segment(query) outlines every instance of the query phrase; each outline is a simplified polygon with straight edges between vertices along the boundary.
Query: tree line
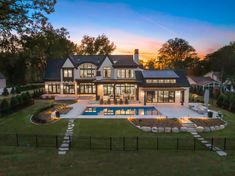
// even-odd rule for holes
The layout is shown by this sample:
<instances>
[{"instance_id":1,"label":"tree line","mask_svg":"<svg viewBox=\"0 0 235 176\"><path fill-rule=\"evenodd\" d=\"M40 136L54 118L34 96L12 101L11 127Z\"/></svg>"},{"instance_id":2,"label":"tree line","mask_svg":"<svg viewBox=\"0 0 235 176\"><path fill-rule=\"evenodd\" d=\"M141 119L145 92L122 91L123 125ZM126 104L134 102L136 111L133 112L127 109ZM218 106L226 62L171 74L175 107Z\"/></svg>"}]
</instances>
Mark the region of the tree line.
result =
<instances>
[{"instance_id":1,"label":"tree line","mask_svg":"<svg viewBox=\"0 0 235 176\"><path fill-rule=\"evenodd\" d=\"M85 35L81 41L80 46L70 40L69 32L64 27L56 28L48 21L47 16L54 12L55 0L36 0L32 1L20 0L0 0L0 7L1 11L0 20L0 71L7 77L8 85L18 84L22 84L30 82L38 82L42 81L48 59L63 58L67 56L76 54L87 55L94 55L98 54L105 55L111 54L116 48L115 44L109 40L105 34L94 37ZM230 78L234 84L235 76L234 70L235 66L235 42L232 42L216 51L207 55L203 59L198 57L196 50L186 40L179 38L169 39L157 52L159 56L150 59L142 66L147 69L181 69L186 70L188 74L195 75L201 75L210 71L216 71L221 73L223 79Z\"/></svg>"}]
</instances>

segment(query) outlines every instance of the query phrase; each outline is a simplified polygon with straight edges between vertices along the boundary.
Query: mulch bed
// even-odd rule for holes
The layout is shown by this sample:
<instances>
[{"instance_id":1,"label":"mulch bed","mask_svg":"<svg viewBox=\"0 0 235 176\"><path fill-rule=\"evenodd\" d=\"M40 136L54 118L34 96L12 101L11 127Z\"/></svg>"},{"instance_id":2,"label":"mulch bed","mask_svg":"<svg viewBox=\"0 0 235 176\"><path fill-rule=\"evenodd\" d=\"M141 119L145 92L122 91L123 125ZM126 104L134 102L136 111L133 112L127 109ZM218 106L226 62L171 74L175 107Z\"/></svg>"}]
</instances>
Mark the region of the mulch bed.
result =
<instances>
[{"instance_id":1,"label":"mulch bed","mask_svg":"<svg viewBox=\"0 0 235 176\"><path fill-rule=\"evenodd\" d=\"M207 127L214 126L225 125L225 122L220 119L204 119L194 118L190 118L189 120L196 124L198 126Z\"/></svg>"},{"instance_id":2,"label":"mulch bed","mask_svg":"<svg viewBox=\"0 0 235 176\"><path fill-rule=\"evenodd\" d=\"M155 118L157 119L130 119L131 122L137 126L143 127L141 126L152 127L176 127L180 128L182 126L178 119L173 119L175 118L169 119L159 119Z\"/></svg>"}]
</instances>

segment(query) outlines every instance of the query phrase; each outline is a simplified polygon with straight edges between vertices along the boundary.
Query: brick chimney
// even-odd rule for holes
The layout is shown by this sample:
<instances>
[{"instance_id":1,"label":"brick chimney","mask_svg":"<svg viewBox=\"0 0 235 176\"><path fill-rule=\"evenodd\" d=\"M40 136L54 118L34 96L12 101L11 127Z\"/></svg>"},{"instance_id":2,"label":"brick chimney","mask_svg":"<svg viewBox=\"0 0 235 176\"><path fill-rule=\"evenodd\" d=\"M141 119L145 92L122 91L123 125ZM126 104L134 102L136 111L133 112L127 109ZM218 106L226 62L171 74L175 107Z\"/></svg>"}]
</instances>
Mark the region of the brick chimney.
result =
<instances>
[{"instance_id":1,"label":"brick chimney","mask_svg":"<svg viewBox=\"0 0 235 176\"><path fill-rule=\"evenodd\" d=\"M139 63L139 49L135 49L134 52L133 59L138 65Z\"/></svg>"}]
</instances>

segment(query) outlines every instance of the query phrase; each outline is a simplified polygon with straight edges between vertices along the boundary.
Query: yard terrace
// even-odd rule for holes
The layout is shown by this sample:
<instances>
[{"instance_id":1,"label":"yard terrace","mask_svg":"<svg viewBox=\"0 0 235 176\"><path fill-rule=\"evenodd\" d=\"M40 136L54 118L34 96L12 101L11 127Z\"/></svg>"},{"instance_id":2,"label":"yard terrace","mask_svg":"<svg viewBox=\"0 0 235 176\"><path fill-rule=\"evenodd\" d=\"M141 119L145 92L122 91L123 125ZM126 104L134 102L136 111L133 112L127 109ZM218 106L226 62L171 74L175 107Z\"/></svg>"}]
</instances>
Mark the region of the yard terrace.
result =
<instances>
[{"instance_id":1,"label":"yard terrace","mask_svg":"<svg viewBox=\"0 0 235 176\"><path fill-rule=\"evenodd\" d=\"M225 122L223 120L219 119L202 118L201 118L190 118L189 120L196 124L198 126L207 127L216 126L225 125Z\"/></svg>"},{"instance_id":2,"label":"yard terrace","mask_svg":"<svg viewBox=\"0 0 235 176\"><path fill-rule=\"evenodd\" d=\"M139 126L141 127L145 126L150 127L175 127L179 128L182 127L182 126L179 120L174 118L169 119L167 118L163 118L147 119L137 119L129 118L129 121L133 123L135 126Z\"/></svg>"}]
</instances>

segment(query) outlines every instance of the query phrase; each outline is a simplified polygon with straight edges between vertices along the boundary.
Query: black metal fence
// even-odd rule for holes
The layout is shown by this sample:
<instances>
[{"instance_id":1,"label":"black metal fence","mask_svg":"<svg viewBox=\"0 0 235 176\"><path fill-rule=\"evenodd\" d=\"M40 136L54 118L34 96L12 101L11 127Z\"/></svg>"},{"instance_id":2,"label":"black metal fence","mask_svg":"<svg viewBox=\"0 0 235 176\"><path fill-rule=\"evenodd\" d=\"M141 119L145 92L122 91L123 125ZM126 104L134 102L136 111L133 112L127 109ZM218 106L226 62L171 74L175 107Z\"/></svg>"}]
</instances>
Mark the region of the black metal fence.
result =
<instances>
[{"instance_id":1,"label":"black metal fence","mask_svg":"<svg viewBox=\"0 0 235 176\"><path fill-rule=\"evenodd\" d=\"M176 137L122 137L103 137L81 136L70 136L71 142L70 140L69 145L70 149L89 150L98 150L121 151L128 151L151 150L189 150L193 151L200 150L209 150L214 148L212 147L218 147L224 150L235 150L235 138L209 138L205 139L213 146L209 149L195 138L183 137L178 138ZM0 134L0 146L13 146L36 147L48 147L59 148L63 141L65 136L59 135L44 135L10 134Z\"/></svg>"}]
</instances>

